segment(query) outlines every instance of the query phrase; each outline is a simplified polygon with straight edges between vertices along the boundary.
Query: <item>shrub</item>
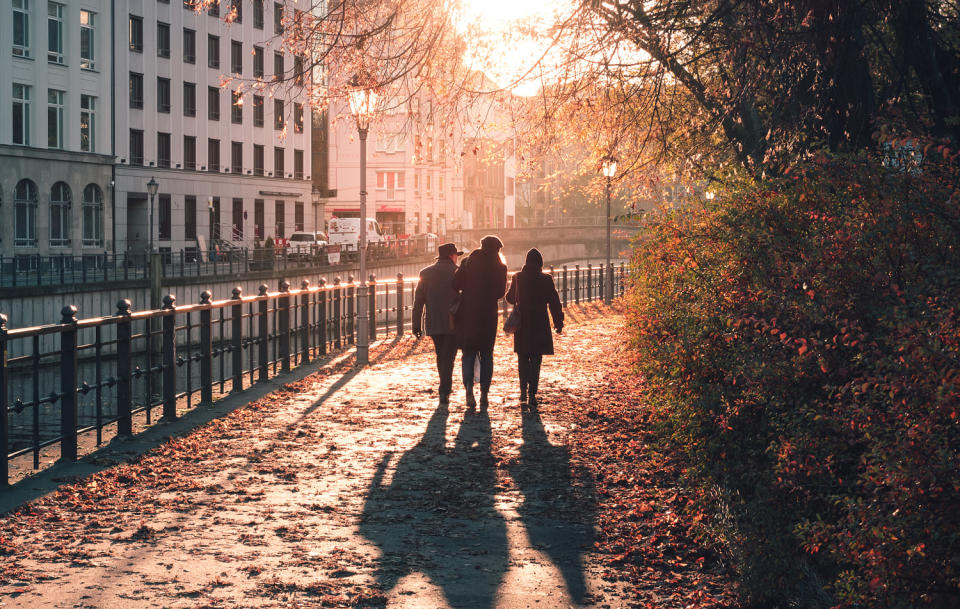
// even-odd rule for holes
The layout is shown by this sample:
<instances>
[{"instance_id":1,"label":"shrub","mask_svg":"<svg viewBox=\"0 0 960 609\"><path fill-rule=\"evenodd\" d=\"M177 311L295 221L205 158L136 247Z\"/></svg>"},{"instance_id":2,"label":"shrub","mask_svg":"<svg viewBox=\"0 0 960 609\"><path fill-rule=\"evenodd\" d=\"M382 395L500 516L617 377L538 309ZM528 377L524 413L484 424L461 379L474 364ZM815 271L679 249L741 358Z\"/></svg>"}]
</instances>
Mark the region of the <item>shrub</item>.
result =
<instances>
[{"instance_id":1,"label":"shrub","mask_svg":"<svg viewBox=\"0 0 960 609\"><path fill-rule=\"evenodd\" d=\"M960 458L958 452L960 399L960 218L955 170L927 163L920 171L893 171L871 157L817 159L778 179L734 185L714 201L650 215L632 258L632 284L626 297L631 343L646 381L647 402L658 411L662 437L684 456L691 481L704 490L703 503L736 562L748 597L758 603L822 604L824 588L838 604L879 607L960 607Z\"/></svg>"}]
</instances>

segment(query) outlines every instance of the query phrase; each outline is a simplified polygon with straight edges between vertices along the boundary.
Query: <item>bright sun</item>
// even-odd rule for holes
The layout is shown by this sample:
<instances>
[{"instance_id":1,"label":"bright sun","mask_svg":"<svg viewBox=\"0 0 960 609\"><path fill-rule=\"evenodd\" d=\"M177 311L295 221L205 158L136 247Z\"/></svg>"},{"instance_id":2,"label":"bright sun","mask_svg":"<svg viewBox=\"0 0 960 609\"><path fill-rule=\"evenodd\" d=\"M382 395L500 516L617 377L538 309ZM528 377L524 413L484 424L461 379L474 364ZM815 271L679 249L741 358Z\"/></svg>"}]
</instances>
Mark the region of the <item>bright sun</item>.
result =
<instances>
[{"instance_id":1,"label":"bright sun","mask_svg":"<svg viewBox=\"0 0 960 609\"><path fill-rule=\"evenodd\" d=\"M461 0L461 13L457 25L461 32L467 33L471 46L468 59L500 85L506 85L526 75L548 47L550 43L545 31L561 14L572 6L570 0ZM511 88L516 95L534 95L539 87L539 82L532 77Z\"/></svg>"}]
</instances>

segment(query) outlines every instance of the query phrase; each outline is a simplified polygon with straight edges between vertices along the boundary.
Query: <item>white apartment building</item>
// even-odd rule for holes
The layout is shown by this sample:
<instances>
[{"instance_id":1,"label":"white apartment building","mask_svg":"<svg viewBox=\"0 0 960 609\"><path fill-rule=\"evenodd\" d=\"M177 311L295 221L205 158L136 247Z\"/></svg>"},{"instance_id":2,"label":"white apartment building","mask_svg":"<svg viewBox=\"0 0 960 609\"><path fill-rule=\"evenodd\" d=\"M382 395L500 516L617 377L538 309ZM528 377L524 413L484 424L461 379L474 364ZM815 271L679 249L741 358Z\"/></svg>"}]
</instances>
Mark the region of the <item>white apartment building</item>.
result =
<instances>
[{"instance_id":1,"label":"white apartment building","mask_svg":"<svg viewBox=\"0 0 960 609\"><path fill-rule=\"evenodd\" d=\"M279 47L284 12L309 8L309 1L224 0L199 14L187 1L127 0L116 17L126 35L115 37L117 118L116 169L118 239L128 250L143 251L148 247L150 204L146 185L152 177L160 186L154 202L154 245L160 251L212 247L217 238L238 246L252 246L255 239L284 238L297 230L315 230L311 196L310 113L298 88L288 80L296 73L303 73L303 64ZM265 86L238 90L241 85L259 81ZM286 80L274 90L268 84L275 79ZM234 82L221 87L224 77L234 78Z\"/></svg>"},{"instance_id":2,"label":"white apartment building","mask_svg":"<svg viewBox=\"0 0 960 609\"><path fill-rule=\"evenodd\" d=\"M293 10L309 8L309 0L223 0L209 11L197 13L189 0L0 0L0 17L13 23L0 29L0 223L0 257L18 256L27 265L32 257L65 254L74 256L146 251L150 241L150 204L146 184L152 177L160 186L153 203L153 245L160 251L193 250L218 238L248 247L257 238L288 236L293 230L314 230L316 213L311 200L310 113L298 88L285 82L274 89L269 86L277 74L289 78L302 70L302 62L280 49L281 20ZM250 88L237 96L239 81ZM236 82L222 86L224 77L234 77Z\"/></svg>"},{"instance_id":3,"label":"white apartment building","mask_svg":"<svg viewBox=\"0 0 960 609\"><path fill-rule=\"evenodd\" d=\"M114 245L111 230L113 220L111 122L111 2L107 0L76 0L57 2L42 0L0 0L0 72L0 190L0 256L6 259L16 257L21 268L34 266L36 256L95 256L111 250Z\"/></svg>"}]
</instances>

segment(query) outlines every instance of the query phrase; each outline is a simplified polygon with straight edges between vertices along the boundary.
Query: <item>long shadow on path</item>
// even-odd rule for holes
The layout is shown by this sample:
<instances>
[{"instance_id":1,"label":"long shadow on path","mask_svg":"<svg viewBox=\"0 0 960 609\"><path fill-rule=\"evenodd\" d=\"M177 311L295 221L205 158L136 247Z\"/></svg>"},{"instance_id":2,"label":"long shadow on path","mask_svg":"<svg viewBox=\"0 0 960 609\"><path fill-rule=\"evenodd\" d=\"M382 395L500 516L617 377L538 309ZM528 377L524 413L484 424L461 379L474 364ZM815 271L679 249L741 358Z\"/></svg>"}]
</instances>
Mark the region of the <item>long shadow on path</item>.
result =
<instances>
[{"instance_id":1,"label":"long shadow on path","mask_svg":"<svg viewBox=\"0 0 960 609\"><path fill-rule=\"evenodd\" d=\"M539 414L536 410L525 410L522 414L522 444L519 458L510 466L510 471L523 496L523 503L518 510L533 547L544 552L561 573L571 598L576 604L583 604L587 599L587 595L582 554L594 544L593 524L595 516L594 486L591 478L584 471L572 468L569 449L551 444Z\"/></svg>"},{"instance_id":2,"label":"long shadow on path","mask_svg":"<svg viewBox=\"0 0 960 609\"><path fill-rule=\"evenodd\" d=\"M400 458L388 485L383 485L391 455L387 454L380 463L372 480L363 512L360 533L379 547L383 553L377 564L376 578L385 593L395 587L400 579L412 573L421 572L442 590L448 604L455 609L485 609L494 606L498 589L507 567L508 551L505 521L494 508L496 473L491 448L491 428L487 413L466 413L451 452L445 451L445 430L449 410L442 406L433 413L421 441Z\"/></svg>"}]
</instances>

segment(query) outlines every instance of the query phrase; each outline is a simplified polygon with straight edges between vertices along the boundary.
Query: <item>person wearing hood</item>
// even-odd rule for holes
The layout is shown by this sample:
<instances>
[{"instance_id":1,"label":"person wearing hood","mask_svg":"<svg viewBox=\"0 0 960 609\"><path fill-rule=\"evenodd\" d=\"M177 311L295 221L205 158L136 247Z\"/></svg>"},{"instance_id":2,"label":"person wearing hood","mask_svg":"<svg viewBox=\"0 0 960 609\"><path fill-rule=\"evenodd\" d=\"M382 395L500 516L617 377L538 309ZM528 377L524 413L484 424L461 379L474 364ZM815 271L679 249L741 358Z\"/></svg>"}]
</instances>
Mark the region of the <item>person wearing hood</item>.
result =
<instances>
[{"instance_id":1,"label":"person wearing hood","mask_svg":"<svg viewBox=\"0 0 960 609\"><path fill-rule=\"evenodd\" d=\"M453 287L453 278L457 268L457 259L463 254L454 243L446 243L439 247L436 263L421 270L413 304L412 331L417 338L421 338L425 324L426 334L432 338L435 348L439 378L439 403L447 406L452 388L452 376L457 349L457 341L450 313L450 308L456 294Z\"/></svg>"},{"instance_id":2,"label":"person wearing hood","mask_svg":"<svg viewBox=\"0 0 960 609\"><path fill-rule=\"evenodd\" d=\"M503 245L498 237L490 235L482 239L480 248L472 251L461 263L454 276L453 287L460 295L459 304L454 319L458 345L462 353L462 372L466 395L466 404L471 409L477 405L473 392L474 376L474 361L479 358L480 365L480 409L485 410L488 405L488 394L493 374L493 353L498 325L498 303L506 291L507 268L499 255Z\"/></svg>"},{"instance_id":3,"label":"person wearing hood","mask_svg":"<svg viewBox=\"0 0 960 609\"><path fill-rule=\"evenodd\" d=\"M520 402L534 408L538 405L536 396L538 388L543 355L554 355L554 350L548 310L557 334L561 334L564 324L564 312L551 275L543 273L543 256L536 248L528 251L523 269L514 275L506 297L508 302L519 308L520 323L514 335L514 350L518 358L518 371L520 386Z\"/></svg>"}]
</instances>

